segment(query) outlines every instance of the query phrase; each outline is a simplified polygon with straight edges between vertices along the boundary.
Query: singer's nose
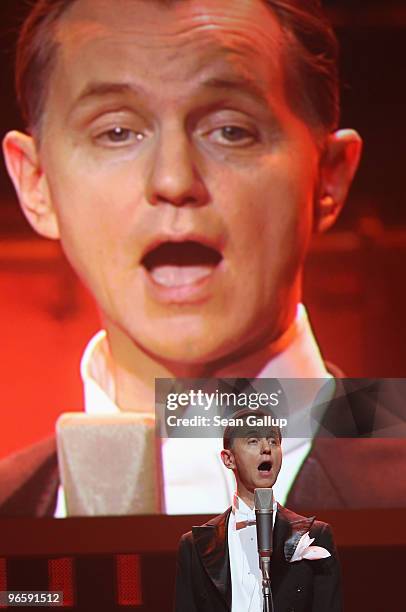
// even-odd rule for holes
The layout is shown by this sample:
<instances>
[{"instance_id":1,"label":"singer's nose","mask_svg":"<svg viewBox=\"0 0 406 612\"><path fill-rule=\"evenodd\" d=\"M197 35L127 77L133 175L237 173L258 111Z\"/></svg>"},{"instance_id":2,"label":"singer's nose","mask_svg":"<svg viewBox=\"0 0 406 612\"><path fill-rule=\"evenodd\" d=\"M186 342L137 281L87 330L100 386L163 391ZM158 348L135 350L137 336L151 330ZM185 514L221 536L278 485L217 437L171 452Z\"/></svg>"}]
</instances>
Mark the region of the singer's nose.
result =
<instances>
[{"instance_id":1,"label":"singer's nose","mask_svg":"<svg viewBox=\"0 0 406 612\"><path fill-rule=\"evenodd\" d=\"M269 439L265 438L263 438L261 442L261 454L270 454L272 453L272 449L271 442Z\"/></svg>"},{"instance_id":2,"label":"singer's nose","mask_svg":"<svg viewBox=\"0 0 406 612\"><path fill-rule=\"evenodd\" d=\"M154 158L147 184L147 197L150 204L154 205L166 203L177 207L186 206L201 206L207 203L209 196L202 176L200 172L191 146L185 134L175 125L163 130L154 153Z\"/></svg>"}]
</instances>

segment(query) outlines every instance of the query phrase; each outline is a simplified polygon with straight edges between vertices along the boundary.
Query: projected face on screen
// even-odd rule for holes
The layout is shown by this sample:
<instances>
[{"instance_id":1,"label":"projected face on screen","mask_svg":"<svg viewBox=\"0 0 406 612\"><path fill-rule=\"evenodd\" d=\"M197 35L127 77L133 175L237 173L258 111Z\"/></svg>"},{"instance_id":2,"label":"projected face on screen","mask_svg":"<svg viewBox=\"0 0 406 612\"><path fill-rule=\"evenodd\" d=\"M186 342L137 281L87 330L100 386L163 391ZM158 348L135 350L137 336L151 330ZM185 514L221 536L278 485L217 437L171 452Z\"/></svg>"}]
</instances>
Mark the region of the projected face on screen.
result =
<instances>
[{"instance_id":1,"label":"projected face on screen","mask_svg":"<svg viewBox=\"0 0 406 612\"><path fill-rule=\"evenodd\" d=\"M114 2L76 1L59 21L55 35L58 45L35 152L30 161L41 173L25 190L35 212L29 218L41 235L60 238L67 256L96 299L111 337L115 359L124 364L147 355L178 373L205 371L210 363L236 358L281 336L294 318L301 289L301 267L314 224L330 225L338 213L358 158L355 133L327 136L321 127L304 120L294 109L287 95L286 43L279 22L262 2L186 2L165 6L158 2L122 1L118 12ZM336 204L319 214L327 189Z\"/></svg>"},{"instance_id":2,"label":"projected face on screen","mask_svg":"<svg viewBox=\"0 0 406 612\"><path fill-rule=\"evenodd\" d=\"M331 228L339 214L360 159L361 140L353 130L336 131L334 94L330 95L330 113L319 103L316 80L323 99L323 53L305 54L281 9L273 11L264 1L198 0L166 2L139 0L78 0L65 3L49 3L60 10L42 31L44 55L50 55L36 76L43 89L29 117L31 135L11 131L4 144L8 168L29 222L41 236L59 240L68 259L95 299L107 334L92 342L84 358L86 402L92 389L92 414L96 415L96 430L102 414L135 413L136 447L135 471L153 481L161 464L167 512L188 511L181 500L200 486L193 511L210 512L212 499L201 481L221 482L222 473L210 472L209 455L219 457L211 447L172 439L162 447L162 457L156 464L148 420L154 410L154 380L160 377L255 377L298 340L299 320L303 264L312 233ZM127 477L127 458L117 471L111 459L118 457L122 431L113 442L111 418L108 443L110 449L104 471L116 484ZM317 367L302 370L302 361L293 359L274 375L318 378L328 374L315 347ZM92 438L95 473L104 459L102 444L80 424L80 435L72 437L69 448L91 448L85 441ZM319 36L332 45L328 27L320 21ZM72 468L68 449L59 455L59 473L64 460ZM226 505L226 492L212 506L215 511ZM91 464L77 454L77 465ZM70 471L66 485L76 480ZM93 473L83 478L83 490Z\"/></svg>"}]
</instances>

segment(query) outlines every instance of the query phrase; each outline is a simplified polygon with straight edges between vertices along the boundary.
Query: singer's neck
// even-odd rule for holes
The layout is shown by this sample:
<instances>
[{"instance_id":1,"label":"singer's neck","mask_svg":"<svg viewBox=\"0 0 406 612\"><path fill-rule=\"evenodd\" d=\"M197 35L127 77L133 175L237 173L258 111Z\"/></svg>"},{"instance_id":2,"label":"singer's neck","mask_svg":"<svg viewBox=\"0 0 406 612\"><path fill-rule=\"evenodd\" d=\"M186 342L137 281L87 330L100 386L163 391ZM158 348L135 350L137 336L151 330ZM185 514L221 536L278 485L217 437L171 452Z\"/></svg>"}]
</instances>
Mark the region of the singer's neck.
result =
<instances>
[{"instance_id":1,"label":"singer's neck","mask_svg":"<svg viewBox=\"0 0 406 612\"><path fill-rule=\"evenodd\" d=\"M242 485L238 486L237 487L237 495L249 508L254 509L255 504L254 499L254 492L252 492L247 489Z\"/></svg>"},{"instance_id":2,"label":"singer's neck","mask_svg":"<svg viewBox=\"0 0 406 612\"><path fill-rule=\"evenodd\" d=\"M263 338L255 344L245 347L245 352L227 356L225 360L204 364L182 364L162 361L150 354L137 345L115 325L110 321L104 321L106 328L116 392L115 401L122 411L154 412L155 403L155 378L237 378L241 377L255 378L272 359L290 343L294 327L290 318L285 323L289 330L281 329L276 339L270 336ZM252 508L253 495L249 502Z\"/></svg>"}]
</instances>

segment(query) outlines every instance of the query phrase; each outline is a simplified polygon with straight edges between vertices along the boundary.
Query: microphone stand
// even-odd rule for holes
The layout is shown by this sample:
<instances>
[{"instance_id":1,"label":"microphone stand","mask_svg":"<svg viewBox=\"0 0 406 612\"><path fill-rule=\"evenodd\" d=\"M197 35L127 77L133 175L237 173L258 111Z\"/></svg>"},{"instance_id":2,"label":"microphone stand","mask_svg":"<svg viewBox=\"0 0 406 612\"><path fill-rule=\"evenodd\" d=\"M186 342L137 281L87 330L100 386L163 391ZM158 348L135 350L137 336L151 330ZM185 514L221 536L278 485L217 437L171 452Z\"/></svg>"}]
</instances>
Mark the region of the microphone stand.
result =
<instances>
[{"instance_id":1,"label":"microphone stand","mask_svg":"<svg viewBox=\"0 0 406 612\"><path fill-rule=\"evenodd\" d=\"M256 488L254 493L256 521L257 539L259 559L259 564L262 575L263 608L264 612L274 612L271 584L270 568L272 551L273 527L273 493L272 488Z\"/></svg>"},{"instance_id":2,"label":"microphone stand","mask_svg":"<svg viewBox=\"0 0 406 612\"><path fill-rule=\"evenodd\" d=\"M270 557L261 557L260 561L262 576L263 605L263 612L274 612L273 600L272 596L270 576Z\"/></svg>"}]
</instances>

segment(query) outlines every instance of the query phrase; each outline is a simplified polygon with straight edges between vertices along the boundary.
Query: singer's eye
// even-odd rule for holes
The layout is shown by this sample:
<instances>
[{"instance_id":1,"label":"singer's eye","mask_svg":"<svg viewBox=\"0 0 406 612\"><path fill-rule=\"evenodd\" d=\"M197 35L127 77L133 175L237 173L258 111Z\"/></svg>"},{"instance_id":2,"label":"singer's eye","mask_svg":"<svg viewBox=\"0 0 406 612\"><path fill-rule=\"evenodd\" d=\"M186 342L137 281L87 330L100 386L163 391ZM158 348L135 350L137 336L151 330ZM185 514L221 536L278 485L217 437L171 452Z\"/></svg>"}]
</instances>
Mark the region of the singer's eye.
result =
<instances>
[{"instance_id":1,"label":"singer's eye","mask_svg":"<svg viewBox=\"0 0 406 612\"><path fill-rule=\"evenodd\" d=\"M257 134L253 129L236 125L226 125L212 131L210 135L212 141L225 146L238 146L242 147L251 145L257 140Z\"/></svg>"},{"instance_id":2,"label":"singer's eye","mask_svg":"<svg viewBox=\"0 0 406 612\"><path fill-rule=\"evenodd\" d=\"M248 137L248 138L252 137L252 136L247 129L238 126L230 125L231 126L226 126L221 129L221 134L222 138L230 142L237 142L243 140Z\"/></svg>"},{"instance_id":3,"label":"singer's eye","mask_svg":"<svg viewBox=\"0 0 406 612\"><path fill-rule=\"evenodd\" d=\"M116 126L112 128L103 132L97 136L96 140L101 144L112 147L113 146L121 146L135 143L140 142L145 138L145 134L126 128L120 126Z\"/></svg>"},{"instance_id":4,"label":"singer's eye","mask_svg":"<svg viewBox=\"0 0 406 612\"><path fill-rule=\"evenodd\" d=\"M254 445L258 443L259 441L259 439L257 438L249 438L248 440L248 444L250 444Z\"/></svg>"}]
</instances>

